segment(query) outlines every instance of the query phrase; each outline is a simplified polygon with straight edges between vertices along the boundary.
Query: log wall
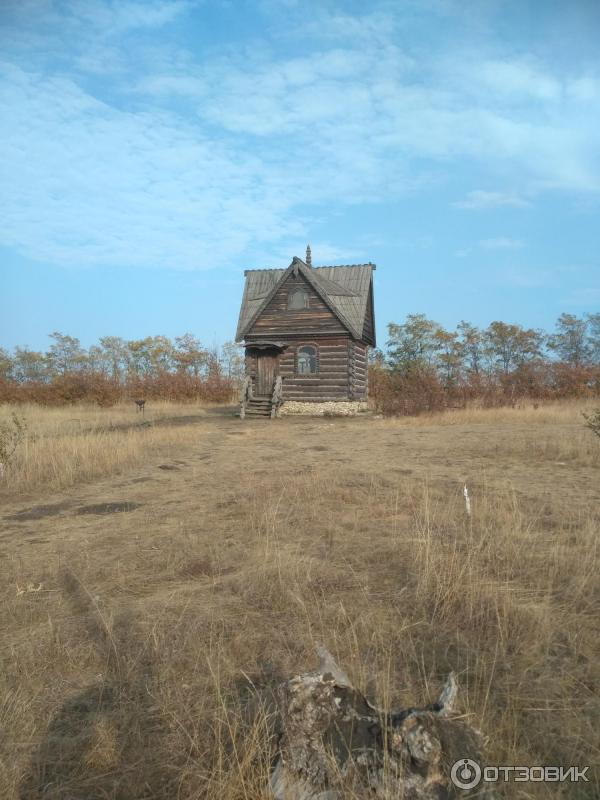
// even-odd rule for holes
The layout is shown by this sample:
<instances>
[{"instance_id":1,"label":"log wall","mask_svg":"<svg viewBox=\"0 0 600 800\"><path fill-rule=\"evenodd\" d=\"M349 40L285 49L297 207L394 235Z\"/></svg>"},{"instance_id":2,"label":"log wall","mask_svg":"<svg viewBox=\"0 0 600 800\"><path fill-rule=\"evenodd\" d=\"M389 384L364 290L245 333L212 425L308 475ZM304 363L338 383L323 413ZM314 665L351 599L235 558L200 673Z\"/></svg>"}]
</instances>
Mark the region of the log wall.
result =
<instances>
[{"instance_id":1,"label":"log wall","mask_svg":"<svg viewBox=\"0 0 600 800\"><path fill-rule=\"evenodd\" d=\"M245 338L246 343L271 341L284 342L288 345L279 356L278 370L283 379L283 399L307 402L320 402L342 400L365 400L367 395L367 342L354 340L335 315L301 275L291 276L281 287L261 314ZM304 345L311 345L317 348L318 373L309 375L297 375L297 350ZM308 309L288 310L288 293L303 288L308 294ZM246 374L256 379L257 373L257 351L246 352ZM367 327L372 330L372 316Z\"/></svg>"},{"instance_id":2,"label":"log wall","mask_svg":"<svg viewBox=\"0 0 600 800\"><path fill-rule=\"evenodd\" d=\"M349 364L348 368L349 378L349 393L348 395L350 400L362 400L366 399L368 391L368 379L367 346L362 342L352 341L348 344L348 354Z\"/></svg>"},{"instance_id":3,"label":"log wall","mask_svg":"<svg viewBox=\"0 0 600 800\"><path fill-rule=\"evenodd\" d=\"M303 277L299 273L296 277L292 274L279 288L274 296L260 315L247 335L247 339L256 336L261 336L276 339L295 334L300 330L304 334L345 333L346 329L335 315ZM288 310L288 294L299 289L304 289L308 294L308 308L293 310Z\"/></svg>"},{"instance_id":4,"label":"log wall","mask_svg":"<svg viewBox=\"0 0 600 800\"><path fill-rule=\"evenodd\" d=\"M279 356L278 371L283 379L283 399L310 402L320 402L340 400L366 400L368 385L367 360L367 347L364 343L355 341L348 335L335 337L303 336L287 337L288 346ZM318 373L309 375L297 375L297 350L304 345L311 345L317 348ZM254 350L246 353L246 374L256 379L257 373L257 355Z\"/></svg>"},{"instance_id":5,"label":"log wall","mask_svg":"<svg viewBox=\"0 0 600 800\"><path fill-rule=\"evenodd\" d=\"M349 334L340 337L306 336L296 337L280 357L280 374L283 379L283 399L322 402L328 400L347 400L349 396L348 354ZM297 375L297 349L305 345L311 345L317 347L317 357L318 373L309 375Z\"/></svg>"}]
</instances>

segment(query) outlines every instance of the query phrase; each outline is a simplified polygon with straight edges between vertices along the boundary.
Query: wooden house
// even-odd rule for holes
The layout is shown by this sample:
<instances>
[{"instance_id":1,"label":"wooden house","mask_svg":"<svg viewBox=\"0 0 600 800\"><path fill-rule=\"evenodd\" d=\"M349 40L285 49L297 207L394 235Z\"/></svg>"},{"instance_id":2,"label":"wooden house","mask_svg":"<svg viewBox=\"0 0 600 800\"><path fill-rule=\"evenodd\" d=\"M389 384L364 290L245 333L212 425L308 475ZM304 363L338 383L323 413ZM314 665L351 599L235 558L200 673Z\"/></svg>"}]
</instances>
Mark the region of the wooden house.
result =
<instances>
[{"instance_id":1,"label":"wooden house","mask_svg":"<svg viewBox=\"0 0 600 800\"><path fill-rule=\"evenodd\" d=\"M242 398L241 414L275 416L279 405L289 400L304 403L365 401L368 389L367 356L368 346L375 346L375 327L373 297L373 264L313 267L309 246L305 262L296 256L286 269L249 270L245 272L245 285L235 341L243 341L246 354L246 377Z\"/></svg>"}]
</instances>

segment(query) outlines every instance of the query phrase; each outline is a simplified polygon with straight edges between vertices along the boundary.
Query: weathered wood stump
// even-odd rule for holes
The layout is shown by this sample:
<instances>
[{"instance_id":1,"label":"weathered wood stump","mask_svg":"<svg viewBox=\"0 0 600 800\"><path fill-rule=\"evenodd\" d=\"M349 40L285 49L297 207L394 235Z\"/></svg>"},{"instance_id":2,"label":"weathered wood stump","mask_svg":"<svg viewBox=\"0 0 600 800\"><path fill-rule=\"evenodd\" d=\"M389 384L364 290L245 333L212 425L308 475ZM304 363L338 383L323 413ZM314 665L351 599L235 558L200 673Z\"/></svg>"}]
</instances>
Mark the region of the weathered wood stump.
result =
<instances>
[{"instance_id":1,"label":"weathered wood stump","mask_svg":"<svg viewBox=\"0 0 600 800\"><path fill-rule=\"evenodd\" d=\"M344 798L402 798L406 800L435 800L469 796L462 792L455 795L450 779L451 765L460 758L471 758L481 761L482 735L465 721L452 714L459 686L451 673L437 702L424 708L411 708L387 712L372 706L352 684L325 648L319 648L320 664L318 670L291 678L278 688L282 728L278 758L271 777L271 789L276 800L340 800Z\"/></svg>"}]
</instances>

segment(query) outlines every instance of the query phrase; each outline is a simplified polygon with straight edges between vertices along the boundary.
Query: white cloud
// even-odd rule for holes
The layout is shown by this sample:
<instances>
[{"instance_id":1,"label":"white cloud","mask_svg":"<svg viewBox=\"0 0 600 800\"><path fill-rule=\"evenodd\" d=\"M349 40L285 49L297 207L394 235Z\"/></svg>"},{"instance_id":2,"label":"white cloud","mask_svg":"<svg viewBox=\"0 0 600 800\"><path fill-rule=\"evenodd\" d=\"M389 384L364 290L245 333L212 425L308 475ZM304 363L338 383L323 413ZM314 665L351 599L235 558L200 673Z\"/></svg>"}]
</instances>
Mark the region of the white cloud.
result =
<instances>
[{"instance_id":1,"label":"white cloud","mask_svg":"<svg viewBox=\"0 0 600 800\"><path fill-rule=\"evenodd\" d=\"M206 83L199 78L189 75L166 75L152 75L142 78L135 86L136 91L146 95L163 96L177 96L188 97L197 99L203 95L206 90Z\"/></svg>"},{"instance_id":2,"label":"white cloud","mask_svg":"<svg viewBox=\"0 0 600 800\"><path fill-rule=\"evenodd\" d=\"M566 89L568 94L575 100L582 103L597 103L600 99L600 79L589 75L574 79L568 82Z\"/></svg>"},{"instance_id":3,"label":"white cloud","mask_svg":"<svg viewBox=\"0 0 600 800\"><path fill-rule=\"evenodd\" d=\"M526 289L534 289L539 288L554 290L577 283L585 282L589 267L584 268L573 265L558 265L541 267L530 264L518 266L505 265L496 276L498 284L507 284L514 287Z\"/></svg>"},{"instance_id":4,"label":"white cloud","mask_svg":"<svg viewBox=\"0 0 600 800\"><path fill-rule=\"evenodd\" d=\"M320 240L310 242L313 266L325 266L337 264L360 263L362 258L368 257L355 248L342 248L329 242ZM305 237L292 239L287 242L285 248L271 248L268 263L276 267L287 267L291 261L291 257L295 255L303 259L305 258L307 242ZM264 263L260 261L256 263Z\"/></svg>"},{"instance_id":5,"label":"white cloud","mask_svg":"<svg viewBox=\"0 0 600 800\"><path fill-rule=\"evenodd\" d=\"M438 56L404 45L402 11L378 10L360 16L317 8L304 28L303 48L271 50L274 34L238 45L189 51L165 28L195 4L184 2L73 2L61 7L48 0L43 14L22 13L0 83L4 112L0 125L8 191L2 194L3 242L34 258L74 264L156 264L187 268L217 266L244 252L278 252L305 239L311 220L351 204L385 202L406 191L416 192L467 167L494 185L511 186L511 191L473 190L452 205L465 209L524 208L544 189L587 192L600 191L600 166L596 150L600 97L593 70L565 79L533 60L481 57L481 75L466 68L461 49ZM344 252L323 241L323 252L342 259ZM150 45L144 36L165 27Z\"/></svg>"},{"instance_id":6,"label":"white cloud","mask_svg":"<svg viewBox=\"0 0 600 800\"><path fill-rule=\"evenodd\" d=\"M12 69L0 86L2 104L11 109L10 118L4 116L1 131L5 161L4 178L11 189L0 198L4 244L15 247L32 258L76 265L97 264L124 264L157 265L185 268L217 266L247 247L250 241L274 241L298 232L298 224L287 213L295 199L282 197L276 174L265 171L260 160L207 138L197 129L160 112L123 112L96 100L67 79L49 78Z\"/></svg>"},{"instance_id":7,"label":"white cloud","mask_svg":"<svg viewBox=\"0 0 600 800\"><path fill-rule=\"evenodd\" d=\"M467 194L466 198L462 200L454 202L452 205L459 208L476 209L486 209L502 207L507 207L524 208L532 204L516 193L479 190L473 190Z\"/></svg>"},{"instance_id":8,"label":"white cloud","mask_svg":"<svg viewBox=\"0 0 600 800\"><path fill-rule=\"evenodd\" d=\"M600 288L597 286L589 286L575 289L569 292L566 298L567 303L574 306L580 306L586 308L592 308L600 303Z\"/></svg>"},{"instance_id":9,"label":"white cloud","mask_svg":"<svg viewBox=\"0 0 600 800\"><path fill-rule=\"evenodd\" d=\"M497 276L498 283L503 285L507 284L515 288L526 289L555 288L558 284L558 276L556 271L528 266L527 268L523 268L505 267Z\"/></svg>"},{"instance_id":10,"label":"white cloud","mask_svg":"<svg viewBox=\"0 0 600 800\"><path fill-rule=\"evenodd\" d=\"M507 61L495 60L485 62L479 66L475 74L487 89L501 95L532 98L545 101L552 101L560 99L562 92L562 86L560 81L538 67L522 61Z\"/></svg>"},{"instance_id":11,"label":"white cloud","mask_svg":"<svg viewBox=\"0 0 600 800\"><path fill-rule=\"evenodd\" d=\"M302 58L266 59L264 54L255 60L232 57L205 68L206 89L199 98L198 111L200 118L236 134L258 137L310 137L310 146L328 156L351 151L352 160L364 159L365 166L382 174L397 172L400 164L411 169L419 159L433 162L420 169L449 169L451 165L465 159L501 172L533 193L547 187L586 191L600 191L600 165L596 152L596 129L591 117L573 98L557 103L563 92L553 93L557 78L531 74L516 66L513 77L520 76L521 86L540 101L535 107L526 103L515 108L480 88L457 66L453 75L445 76L435 73L435 60L427 65L429 79L425 81L409 66L403 50L390 40L385 45L337 48L330 51L314 52ZM506 203L523 206L526 202L516 192Z\"/></svg>"},{"instance_id":12,"label":"white cloud","mask_svg":"<svg viewBox=\"0 0 600 800\"><path fill-rule=\"evenodd\" d=\"M111 36L118 36L128 31L147 28L151 29L162 27L170 22L192 7L192 3L187 0L145 0L145 2L121 0L72 0L65 5L66 14L62 13L60 17L69 19L72 23L80 22L87 26L91 26L96 34L100 33ZM55 6L55 13L60 14L59 7Z\"/></svg>"},{"instance_id":13,"label":"white cloud","mask_svg":"<svg viewBox=\"0 0 600 800\"><path fill-rule=\"evenodd\" d=\"M519 249L523 247L523 243L519 240L512 239L507 237L497 237L495 238L490 238L479 241L480 246L485 249Z\"/></svg>"}]
</instances>

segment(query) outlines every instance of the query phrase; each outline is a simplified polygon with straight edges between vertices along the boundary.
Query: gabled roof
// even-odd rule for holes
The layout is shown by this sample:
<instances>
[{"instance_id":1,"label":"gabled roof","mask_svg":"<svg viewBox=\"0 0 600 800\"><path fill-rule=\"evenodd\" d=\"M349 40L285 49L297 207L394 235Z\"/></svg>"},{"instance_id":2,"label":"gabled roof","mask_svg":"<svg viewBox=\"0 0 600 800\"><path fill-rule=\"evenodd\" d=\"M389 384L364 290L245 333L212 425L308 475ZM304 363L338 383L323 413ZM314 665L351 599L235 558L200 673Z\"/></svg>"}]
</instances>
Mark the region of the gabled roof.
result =
<instances>
[{"instance_id":1,"label":"gabled roof","mask_svg":"<svg viewBox=\"0 0 600 800\"><path fill-rule=\"evenodd\" d=\"M372 273L375 268L374 264L347 265L316 267L311 267L295 256L287 269L251 270L245 271L246 281L235 341L241 340L248 332L260 314L292 271L297 269L355 338L362 339Z\"/></svg>"}]
</instances>

